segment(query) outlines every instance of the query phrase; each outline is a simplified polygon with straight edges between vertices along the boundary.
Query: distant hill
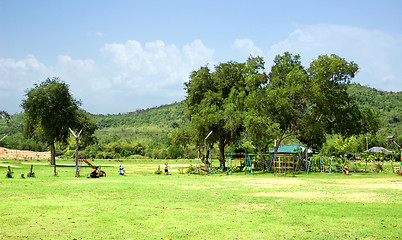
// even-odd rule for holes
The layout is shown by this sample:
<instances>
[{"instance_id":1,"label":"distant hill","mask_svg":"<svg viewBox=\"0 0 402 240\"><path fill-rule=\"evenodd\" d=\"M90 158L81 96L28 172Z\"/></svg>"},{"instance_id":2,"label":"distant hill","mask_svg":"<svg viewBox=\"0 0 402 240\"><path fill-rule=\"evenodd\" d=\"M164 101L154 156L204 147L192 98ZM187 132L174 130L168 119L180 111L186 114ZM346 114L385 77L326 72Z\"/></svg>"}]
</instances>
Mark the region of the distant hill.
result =
<instances>
[{"instance_id":1,"label":"distant hill","mask_svg":"<svg viewBox=\"0 0 402 240\"><path fill-rule=\"evenodd\" d=\"M96 120L98 124L98 128L102 130L109 128L124 127L134 127L143 128L158 127L161 131L171 129L177 127L187 120L185 118L185 113L186 107L183 101L178 103L169 104L142 110L137 110L137 111L124 114L104 115L92 115Z\"/></svg>"},{"instance_id":2,"label":"distant hill","mask_svg":"<svg viewBox=\"0 0 402 240\"><path fill-rule=\"evenodd\" d=\"M378 134L386 136L402 134L402 92L389 92L376 90L376 89L363 86L356 84L352 84L349 88L348 92L354 96L360 107L373 109L379 113L381 121L381 128Z\"/></svg>"}]
</instances>

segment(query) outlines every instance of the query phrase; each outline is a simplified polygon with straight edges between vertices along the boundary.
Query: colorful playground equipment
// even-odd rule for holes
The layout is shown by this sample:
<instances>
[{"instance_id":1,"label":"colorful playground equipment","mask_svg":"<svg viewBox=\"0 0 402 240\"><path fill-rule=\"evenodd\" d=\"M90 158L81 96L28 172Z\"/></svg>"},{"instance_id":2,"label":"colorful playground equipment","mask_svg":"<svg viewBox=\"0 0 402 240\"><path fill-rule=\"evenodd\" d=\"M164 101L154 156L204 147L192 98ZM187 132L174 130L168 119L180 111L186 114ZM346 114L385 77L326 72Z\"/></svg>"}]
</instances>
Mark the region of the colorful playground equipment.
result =
<instances>
[{"instance_id":1,"label":"colorful playground equipment","mask_svg":"<svg viewBox=\"0 0 402 240\"><path fill-rule=\"evenodd\" d=\"M334 157L311 157L306 160L303 156L304 156L303 152L299 152L292 154L264 154L266 162L263 166L263 172L272 173L275 175L281 175L285 176L290 174L294 176L296 173L305 172L308 174L311 172L319 172L322 174L329 173L329 174L342 172L342 168L346 163L341 159L337 159ZM233 173L233 169L236 167L235 163L240 164L240 169L246 174L254 174L255 164L262 160L260 160L261 156L258 154L250 154L228 153L227 152L225 164L218 167L213 167L211 159L208 164L200 162L189 166L193 169L190 173L204 172L204 175L212 175L218 173L224 173L228 175ZM261 170L261 165L258 166Z\"/></svg>"},{"instance_id":2,"label":"colorful playground equipment","mask_svg":"<svg viewBox=\"0 0 402 240\"><path fill-rule=\"evenodd\" d=\"M274 156L274 175L278 175L276 174L283 175L290 174L294 175L295 173L295 158L293 154L278 154Z\"/></svg>"},{"instance_id":3,"label":"colorful playground equipment","mask_svg":"<svg viewBox=\"0 0 402 240\"><path fill-rule=\"evenodd\" d=\"M334 157L310 157L308 163L306 170L307 175L311 170L315 172L316 172L316 167L319 167L320 173L323 174L326 172L326 169L330 175L332 171L333 168L337 174L338 173L337 166Z\"/></svg>"},{"instance_id":4,"label":"colorful playground equipment","mask_svg":"<svg viewBox=\"0 0 402 240\"><path fill-rule=\"evenodd\" d=\"M207 175L213 175L219 172L226 173L227 175L232 174L232 171L234 167L233 162L233 155L229 154L228 153L225 165L221 165L221 163L219 167L213 167L212 162L213 164L212 159L210 159L209 163L198 162L190 165L190 168L195 170L190 171L190 174L193 174L197 172L204 172L206 176Z\"/></svg>"},{"instance_id":5,"label":"colorful playground equipment","mask_svg":"<svg viewBox=\"0 0 402 240\"><path fill-rule=\"evenodd\" d=\"M79 177L80 175L80 169L81 171L82 163L84 162L91 167L93 168L91 169L96 169L96 166L95 166L86 160L85 156L80 156L79 160L78 158L78 164L77 162L76 168L75 177ZM100 178L101 177L106 177L106 172L101 169L100 166L99 166L97 171Z\"/></svg>"}]
</instances>

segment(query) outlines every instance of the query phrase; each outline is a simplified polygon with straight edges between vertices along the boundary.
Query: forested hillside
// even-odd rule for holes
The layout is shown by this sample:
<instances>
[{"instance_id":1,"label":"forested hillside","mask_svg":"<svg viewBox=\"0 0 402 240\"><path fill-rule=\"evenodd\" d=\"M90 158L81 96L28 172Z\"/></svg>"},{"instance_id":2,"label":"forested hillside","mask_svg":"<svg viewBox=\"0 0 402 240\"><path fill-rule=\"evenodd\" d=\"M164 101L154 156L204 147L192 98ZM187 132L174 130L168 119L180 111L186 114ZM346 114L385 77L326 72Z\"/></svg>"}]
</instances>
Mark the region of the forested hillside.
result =
<instances>
[{"instance_id":1,"label":"forested hillside","mask_svg":"<svg viewBox=\"0 0 402 240\"><path fill-rule=\"evenodd\" d=\"M104 158L114 158L118 157L133 158L144 156L152 158L159 158L194 157L196 153L193 151L186 150L179 146L173 145L171 141L171 132L175 129L183 125L188 123L185 117L186 107L184 102L180 102L123 114L107 115L99 115L87 114L95 120L98 125L98 129L96 135L98 139L98 143L87 148L81 152L89 157ZM391 135L398 136L402 133L402 124L401 120L402 112L402 92L389 92L381 91L352 83L349 88L349 93L355 97L360 107L371 108L377 111L380 117L381 123L381 127L377 135L370 138L371 144L382 145L387 147L387 142L386 137ZM4 119L0 119L0 138L7 134L9 136L0 142L0 146L12 149L22 149L38 151L46 151L47 147L30 139L24 139L22 135L24 119L24 113L19 113L12 116L8 124ZM62 155L67 155L73 157L75 140L71 138L70 145L66 150L59 146L58 153ZM360 136L360 145L365 145L365 140L364 136ZM399 137L397 141L402 142L402 137Z\"/></svg>"},{"instance_id":2,"label":"forested hillside","mask_svg":"<svg viewBox=\"0 0 402 240\"><path fill-rule=\"evenodd\" d=\"M402 96L402 92L391 92L381 91L356 84L352 84L349 88L349 93L354 96L360 107L371 108L377 110L381 120L381 128L379 132L380 135L393 135L402 134Z\"/></svg>"}]
</instances>

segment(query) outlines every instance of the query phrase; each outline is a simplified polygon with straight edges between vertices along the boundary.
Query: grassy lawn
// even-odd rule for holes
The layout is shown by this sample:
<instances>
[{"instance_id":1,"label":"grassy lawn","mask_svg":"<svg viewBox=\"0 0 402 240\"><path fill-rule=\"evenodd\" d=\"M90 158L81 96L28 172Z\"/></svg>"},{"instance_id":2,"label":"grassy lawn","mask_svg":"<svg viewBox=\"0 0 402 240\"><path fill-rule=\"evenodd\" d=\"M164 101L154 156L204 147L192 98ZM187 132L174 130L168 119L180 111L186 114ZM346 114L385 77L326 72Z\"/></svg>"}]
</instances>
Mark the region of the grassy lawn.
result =
<instances>
[{"instance_id":1,"label":"grassy lawn","mask_svg":"<svg viewBox=\"0 0 402 240\"><path fill-rule=\"evenodd\" d=\"M392 173L364 174L299 174L295 176L273 176L273 174L252 174L237 173L229 176L217 174L210 176L179 174L178 168L191 164L186 161L169 161L171 176L153 174L158 164L163 165L163 161L135 161L117 162L113 161L97 162L109 174L106 178L92 179L74 177L75 167L57 167L58 177L53 177L53 167L44 165L34 165L35 178L22 179L20 175L29 173L30 165L14 160L2 160L0 170L0 239L395 239L402 238L402 177ZM118 166L106 166L124 164L127 176L118 176ZM10 179L6 177L7 165L13 165L14 177ZM86 167L81 170L83 176L90 172L90 168ZM59 160L57 164L70 162Z\"/></svg>"}]
</instances>

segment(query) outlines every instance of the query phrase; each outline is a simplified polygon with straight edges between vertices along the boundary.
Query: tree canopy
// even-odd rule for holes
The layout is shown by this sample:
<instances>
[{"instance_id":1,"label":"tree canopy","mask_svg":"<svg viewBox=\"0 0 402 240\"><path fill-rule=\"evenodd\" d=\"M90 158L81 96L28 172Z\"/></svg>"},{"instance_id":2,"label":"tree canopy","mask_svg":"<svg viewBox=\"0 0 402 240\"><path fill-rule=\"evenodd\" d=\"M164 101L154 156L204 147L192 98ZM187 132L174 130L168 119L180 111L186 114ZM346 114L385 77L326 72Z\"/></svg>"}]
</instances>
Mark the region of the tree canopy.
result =
<instances>
[{"instance_id":1,"label":"tree canopy","mask_svg":"<svg viewBox=\"0 0 402 240\"><path fill-rule=\"evenodd\" d=\"M37 141L47 144L50 148L51 152L51 164L55 165L55 142L66 146L69 135L69 128L78 128L83 129L83 138L86 143L93 142L95 138L91 137L96 129L96 124L88 119L79 108L80 102L74 99L69 92L69 86L57 78L48 79L43 82L26 91L27 99L23 100L21 105L25 111L25 115L24 136L33 138Z\"/></svg>"},{"instance_id":2,"label":"tree canopy","mask_svg":"<svg viewBox=\"0 0 402 240\"><path fill-rule=\"evenodd\" d=\"M243 112L245 108L245 98L267 80L259 75L264 65L262 58L254 58L250 57L246 63L228 62L217 65L212 73L208 67L202 67L198 70L192 72L189 82L184 83L187 94L185 101L188 109L187 117L190 121L192 130L196 132L195 142L200 147L204 139L211 130L213 134L206 140L211 147L213 143L218 142L220 155L219 158L222 165L225 161L224 149L226 145L235 142L239 139L244 128L243 123Z\"/></svg>"},{"instance_id":3,"label":"tree canopy","mask_svg":"<svg viewBox=\"0 0 402 240\"><path fill-rule=\"evenodd\" d=\"M353 98L347 92L348 85L359 69L356 63L348 61L334 54L329 56L325 55L320 56L310 64L309 68L305 69L301 63L300 56L286 52L282 55L277 55L269 73L265 73L263 59L259 57L250 57L246 63L227 62L217 65L212 73L208 67L202 67L198 70L193 72L189 82L185 83L187 93L186 102L189 111L187 116L191 123L191 127L198 135L197 144L201 144L202 139L210 130L214 131L213 137L209 139L209 143L218 142L220 151L220 162L224 161L224 147L228 144L234 142L239 138L241 133L245 131L261 153L261 149L270 142L277 139L276 150L284 138L292 135L309 147L320 148L326 140L328 134L338 134L347 137L368 132L375 132L378 128L378 116L368 109L361 110Z\"/></svg>"}]
</instances>

